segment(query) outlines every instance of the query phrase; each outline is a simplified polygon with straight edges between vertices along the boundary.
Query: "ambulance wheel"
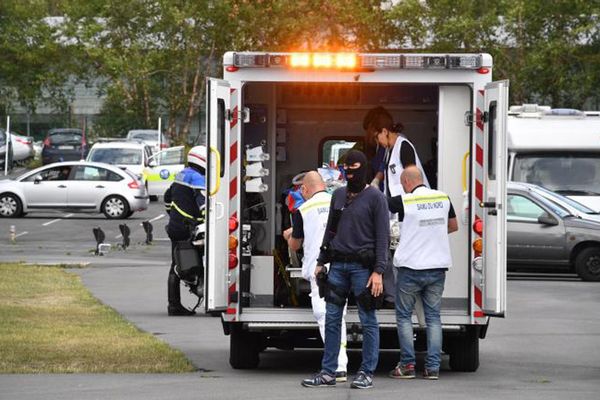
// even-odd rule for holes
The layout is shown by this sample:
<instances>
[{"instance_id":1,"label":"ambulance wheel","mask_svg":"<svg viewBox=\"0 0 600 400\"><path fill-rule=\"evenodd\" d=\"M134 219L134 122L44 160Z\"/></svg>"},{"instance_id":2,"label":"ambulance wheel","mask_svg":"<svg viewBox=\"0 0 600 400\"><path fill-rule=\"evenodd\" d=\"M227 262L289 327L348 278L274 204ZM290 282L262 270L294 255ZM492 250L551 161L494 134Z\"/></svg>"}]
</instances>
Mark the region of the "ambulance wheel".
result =
<instances>
[{"instance_id":1,"label":"ambulance wheel","mask_svg":"<svg viewBox=\"0 0 600 400\"><path fill-rule=\"evenodd\" d=\"M230 365L235 369L252 369L257 367L259 363L260 341L260 336L255 333L243 330L241 324L231 324L230 341Z\"/></svg>"},{"instance_id":2,"label":"ambulance wheel","mask_svg":"<svg viewBox=\"0 0 600 400\"><path fill-rule=\"evenodd\" d=\"M478 327L467 327L467 331L463 335L452 338L449 347L450 360L449 361L450 367L453 371L466 372L475 372L479 366L479 331Z\"/></svg>"},{"instance_id":3,"label":"ambulance wheel","mask_svg":"<svg viewBox=\"0 0 600 400\"><path fill-rule=\"evenodd\" d=\"M579 252L575 259L575 266L576 272L581 279L585 281L600 281L600 247L588 247Z\"/></svg>"}]
</instances>

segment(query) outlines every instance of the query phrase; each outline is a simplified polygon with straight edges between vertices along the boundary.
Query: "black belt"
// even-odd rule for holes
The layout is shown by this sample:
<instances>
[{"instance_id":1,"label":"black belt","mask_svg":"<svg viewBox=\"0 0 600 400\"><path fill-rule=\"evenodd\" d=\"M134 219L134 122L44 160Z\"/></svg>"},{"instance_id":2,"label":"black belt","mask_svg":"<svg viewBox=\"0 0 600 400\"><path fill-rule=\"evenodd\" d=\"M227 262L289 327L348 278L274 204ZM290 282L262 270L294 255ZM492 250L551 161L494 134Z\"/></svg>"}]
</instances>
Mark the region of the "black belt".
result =
<instances>
[{"instance_id":1,"label":"black belt","mask_svg":"<svg viewBox=\"0 0 600 400\"><path fill-rule=\"evenodd\" d=\"M359 262L361 261L360 257L355 254L347 254L336 252L334 250L334 252L332 256L332 261L337 262Z\"/></svg>"}]
</instances>

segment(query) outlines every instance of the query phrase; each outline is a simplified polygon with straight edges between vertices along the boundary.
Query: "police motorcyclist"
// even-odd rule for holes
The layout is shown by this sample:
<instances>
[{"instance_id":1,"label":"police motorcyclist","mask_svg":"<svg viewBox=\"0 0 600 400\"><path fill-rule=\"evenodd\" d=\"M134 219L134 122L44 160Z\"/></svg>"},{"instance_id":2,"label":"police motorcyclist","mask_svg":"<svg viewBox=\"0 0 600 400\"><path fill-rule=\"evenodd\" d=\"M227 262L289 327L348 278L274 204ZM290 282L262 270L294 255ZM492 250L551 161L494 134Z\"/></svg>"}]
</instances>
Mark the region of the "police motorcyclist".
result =
<instances>
[{"instance_id":1,"label":"police motorcyclist","mask_svg":"<svg viewBox=\"0 0 600 400\"><path fill-rule=\"evenodd\" d=\"M175 260L174 253L177 242L189 240L194 226L204 223L205 215L206 164L207 154L205 145L192 147L188 154L188 166L176 175L175 180L165 194L165 202L170 219L166 229L172 245L172 260L168 280L168 316L182 316L195 315L194 311L188 309L182 306L180 296L180 280L175 271Z\"/></svg>"}]
</instances>

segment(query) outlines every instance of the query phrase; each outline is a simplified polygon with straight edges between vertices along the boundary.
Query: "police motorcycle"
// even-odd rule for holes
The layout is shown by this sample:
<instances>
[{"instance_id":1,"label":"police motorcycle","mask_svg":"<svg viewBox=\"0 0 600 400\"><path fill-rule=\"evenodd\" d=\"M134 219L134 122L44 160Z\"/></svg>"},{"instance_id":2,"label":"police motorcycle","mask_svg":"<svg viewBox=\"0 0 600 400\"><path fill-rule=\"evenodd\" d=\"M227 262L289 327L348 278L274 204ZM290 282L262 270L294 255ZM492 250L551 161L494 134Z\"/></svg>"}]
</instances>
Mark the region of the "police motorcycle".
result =
<instances>
[{"instance_id":1,"label":"police motorcycle","mask_svg":"<svg viewBox=\"0 0 600 400\"><path fill-rule=\"evenodd\" d=\"M203 257L205 249L205 224L201 223L190 227L191 234L189 240L178 242L175 249L175 273L189 290L189 292L198 297L198 301L191 311L195 311L200 305L204 299L204 274Z\"/></svg>"}]
</instances>

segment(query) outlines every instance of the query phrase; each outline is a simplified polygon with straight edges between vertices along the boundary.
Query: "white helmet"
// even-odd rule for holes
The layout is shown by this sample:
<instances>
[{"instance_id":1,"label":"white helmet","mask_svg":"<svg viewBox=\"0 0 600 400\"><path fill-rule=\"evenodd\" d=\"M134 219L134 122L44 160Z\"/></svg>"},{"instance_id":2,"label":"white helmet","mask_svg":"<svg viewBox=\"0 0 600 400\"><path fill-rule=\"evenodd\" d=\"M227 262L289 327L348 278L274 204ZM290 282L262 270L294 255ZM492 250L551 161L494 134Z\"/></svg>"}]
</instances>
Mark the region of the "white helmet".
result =
<instances>
[{"instance_id":1,"label":"white helmet","mask_svg":"<svg viewBox=\"0 0 600 400\"><path fill-rule=\"evenodd\" d=\"M188 159L187 157L188 164L193 164L206 170L207 151L206 146L200 145L192 148L188 153Z\"/></svg>"}]
</instances>

